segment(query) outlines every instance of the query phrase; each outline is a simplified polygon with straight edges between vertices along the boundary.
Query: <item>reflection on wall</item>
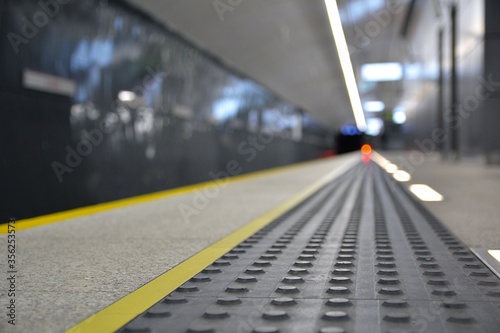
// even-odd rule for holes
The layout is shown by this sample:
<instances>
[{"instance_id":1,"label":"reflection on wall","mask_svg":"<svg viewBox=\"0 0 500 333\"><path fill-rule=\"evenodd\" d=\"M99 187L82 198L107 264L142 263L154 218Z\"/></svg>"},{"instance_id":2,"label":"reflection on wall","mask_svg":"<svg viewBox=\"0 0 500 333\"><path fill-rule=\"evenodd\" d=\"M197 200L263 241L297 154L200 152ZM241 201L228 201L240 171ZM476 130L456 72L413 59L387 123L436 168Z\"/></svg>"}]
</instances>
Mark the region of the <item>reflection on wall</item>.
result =
<instances>
[{"instance_id":1,"label":"reflection on wall","mask_svg":"<svg viewBox=\"0 0 500 333\"><path fill-rule=\"evenodd\" d=\"M44 7L34 0L0 0L2 36L0 66L4 78L0 84L1 122L3 126L1 155L7 156L1 170L2 183L7 185L1 199L9 209L3 210L0 218L32 216L208 180L210 172L222 171L229 160L239 161L243 173L318 157L330 141L325 129L307 114L251 80L236 74L174 33L156 24L121 1L102 1L94 0L55 2L58 6ZM266 134L266 143L258 141L261 134Z\"/></svg>"}]
</instances>

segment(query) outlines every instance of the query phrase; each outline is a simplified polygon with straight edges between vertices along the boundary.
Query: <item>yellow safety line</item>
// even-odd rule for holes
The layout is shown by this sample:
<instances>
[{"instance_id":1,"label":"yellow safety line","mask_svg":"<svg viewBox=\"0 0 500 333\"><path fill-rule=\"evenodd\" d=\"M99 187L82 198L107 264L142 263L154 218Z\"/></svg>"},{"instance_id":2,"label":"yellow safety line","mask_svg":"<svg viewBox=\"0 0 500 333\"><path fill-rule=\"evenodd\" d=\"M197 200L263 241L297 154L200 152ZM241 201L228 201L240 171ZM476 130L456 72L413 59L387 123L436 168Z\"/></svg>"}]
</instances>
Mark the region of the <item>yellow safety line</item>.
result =
<instances>
[{"instance_id":1,"label":"yellow safety line","mask_svg":"<svg viewBox=\"0 0 500 333\"><path fill-rule=\"evenodd\" d=\"M141 203L162 199L173 196L185 194L216 185L216 181L206 181L208 182L199 183L158 192L131 197L84 207L69 210L16 221L15 226L16 232L22 230L58 222L74 218L88 215ZM248 181L255 178L269 175L320 161L325 159L313 160L254 172L227 178L230 183L237 182ZM8 230L7 222L0 225L0 234L7 234Z\"/></svg>"},{"instance_id":2,"label":"yellow safety line","mask_svg":"<svg viewBox=\"0 0 500 333\"><path fill-rule=\"evenodd\" d=\"M67 333L75 333L114 332L156 303L178 287L254 233L271 222L278 217L301 202L340 175L359 160L351 160L351 163L344 163L304 190L267 213L250 222L231 234L208 247L126 296L68 330Z\"/></svg>"}]
</instances>

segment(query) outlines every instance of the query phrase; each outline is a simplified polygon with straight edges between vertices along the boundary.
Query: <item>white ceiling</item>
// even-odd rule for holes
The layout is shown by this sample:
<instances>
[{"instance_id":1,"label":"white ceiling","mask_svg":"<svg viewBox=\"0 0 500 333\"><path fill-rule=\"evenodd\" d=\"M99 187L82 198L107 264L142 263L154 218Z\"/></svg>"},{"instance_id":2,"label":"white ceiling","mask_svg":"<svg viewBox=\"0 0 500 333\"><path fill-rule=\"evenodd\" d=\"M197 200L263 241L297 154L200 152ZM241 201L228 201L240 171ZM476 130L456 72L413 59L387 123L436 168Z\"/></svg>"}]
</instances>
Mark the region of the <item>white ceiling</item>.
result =
<instances>
[{"instance_id":1,"label":"white ceiling","mask_svg":"<svg viewBox=\"0 0 500 333\"><path fill-rule=\"evenodd\" d=\"M272 90L286 99L312 113L314 117L333 129L338 129L343 123L354 123L352 112L323 0L127 0L132 4L177 31L184 36L221 59L230 66L239 70ZM381 58L392 56L388 45L400 27L404 11L388 27L384 28L372 43L353 58L356 67L367 58L373 59L372 51ZM344 0L338 2L343 14L342 19L351 21L344 24L347 36L352 38L355 26L363 28L364 23L374 19L369 16L370 10L365 11L365 18L353 20L351 4L359 7L360 2L368 4L378 2L383 6L384 0ZM219 3L225 3L227 11L218 13L213 5ZM407 2L407 0L387 0L394 1Z\"/></svg>"}]
</instances>

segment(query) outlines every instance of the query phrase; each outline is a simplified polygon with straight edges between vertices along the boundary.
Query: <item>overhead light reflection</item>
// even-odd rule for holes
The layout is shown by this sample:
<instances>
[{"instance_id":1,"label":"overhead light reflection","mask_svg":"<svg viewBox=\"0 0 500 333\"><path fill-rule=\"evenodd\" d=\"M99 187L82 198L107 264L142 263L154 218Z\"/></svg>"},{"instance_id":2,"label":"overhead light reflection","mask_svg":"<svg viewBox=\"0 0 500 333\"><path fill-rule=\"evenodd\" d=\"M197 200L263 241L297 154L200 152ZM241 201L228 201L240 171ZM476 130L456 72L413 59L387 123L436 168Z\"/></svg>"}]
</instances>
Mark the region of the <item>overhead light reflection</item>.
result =
<instances>
[{"instance_id":1,"label":"overhead light reflection","mask_svg":"<svg viewBox=\"0 0 500 333\"><path fill-rule=\"evenodd\" d=\"M403 170L397 170L395 173L394 171L393 178L396 180L400 182L407 182L411 180L411 175L407 172Z\"/></svg>"},{"instance_id":2,"label":"overhead light reflection","mask_svg":"<svg viewBox=\"0 0 500 333\"><path fill-rule=\"evenodd\" d=\"M500 250L488 250L488 253L499 262L500 262Z\"/></svg>"},{"instance_id":3,"label":"overhead light reflection","mask_svg":"<svg viewBox=\"0 0 500 333\"><path fill-rule=\"evenodd\" d=\"M425 201L443 201L444 197L439 193L427 185L423 184L413 184L411 185L410 186L410 191L417 196L420 200Z\"/></svg>"},{"instance_id":4,"label":"overhead light reflection","mask_svg":"<svg viewBox=\"0 0 500 333\"><path fill-rule=\"evenodd\" d=\"M127 102L135 100L136 96L136 95L134 92L130 91L120 91L118 94L118 99L124 102Z\"/></svg>"},{"instance_id":5,"label":"overhead light reflection","mask_svg":"<svg viewBox=\"0 0 500 333\"><path fill-rule=\"evenodd\" d=\"M325 4L329 18L331 27L340 61L353 112L357 127L363 133L366 129L366 123L354 72L350 57L349 52L342 25L336 0L325 0Z\"/></svg>"},{"instance_id":6,"label":"overhead light reflection","mask_svg":"<svg viewBox=\"0 0 500 333\"><path fill-rule=\"evenodd\" d=\"M380 112L384 110L385 108L385 103L384 103L381 101L368 101L363 104L365 112Z\"/></svg>"},{"instance_id":7,"label":"overhead light reflection","mask_svg":"<svg viewBox=\"0 0 500 333\"><path fill-rule=\"evenodd\" d=\"M398 170L397 166L394 164L390 163L385 166L385 170L389 173L393 174L394 173Z\"/></svg>"}]
</instances>

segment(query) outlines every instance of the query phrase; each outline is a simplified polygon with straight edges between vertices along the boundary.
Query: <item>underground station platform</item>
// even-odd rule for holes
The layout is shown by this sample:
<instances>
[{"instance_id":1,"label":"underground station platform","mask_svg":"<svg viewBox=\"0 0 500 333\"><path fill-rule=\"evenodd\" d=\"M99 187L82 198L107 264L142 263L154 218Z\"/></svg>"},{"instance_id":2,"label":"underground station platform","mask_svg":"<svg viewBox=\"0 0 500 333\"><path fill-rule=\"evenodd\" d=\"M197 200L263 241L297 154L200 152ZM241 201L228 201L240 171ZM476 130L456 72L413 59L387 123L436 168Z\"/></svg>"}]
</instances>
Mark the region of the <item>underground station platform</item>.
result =
<instances>
[{"instance_id":1,"label":"underground station platform","mask_svg":"<svg viewBox=\"0 0 500 333\"><path fill-rule=\"evenodd\" d=\"M500 172L471 162L458 166L430 158L413 170L399 170L396 161L407 153L380 155L374 151L371 156L355 153L239 177L222 184L208 184L163 193L152 197L79 210L58 216L19 221L18 243L22 244L19 289L18 327L0 327L13 332L208 332L469 332L498 332L500 325L500 294L499 263L494 257L500 231L497 220L499 209L494 203L500 191ZM424 186L415 182L426 182L439 191L418 191ZM471 184L476 184L485 196L480 203ZM436 202L422 202L426 194L437 198Z\"/></svg>"}]
</instances>

